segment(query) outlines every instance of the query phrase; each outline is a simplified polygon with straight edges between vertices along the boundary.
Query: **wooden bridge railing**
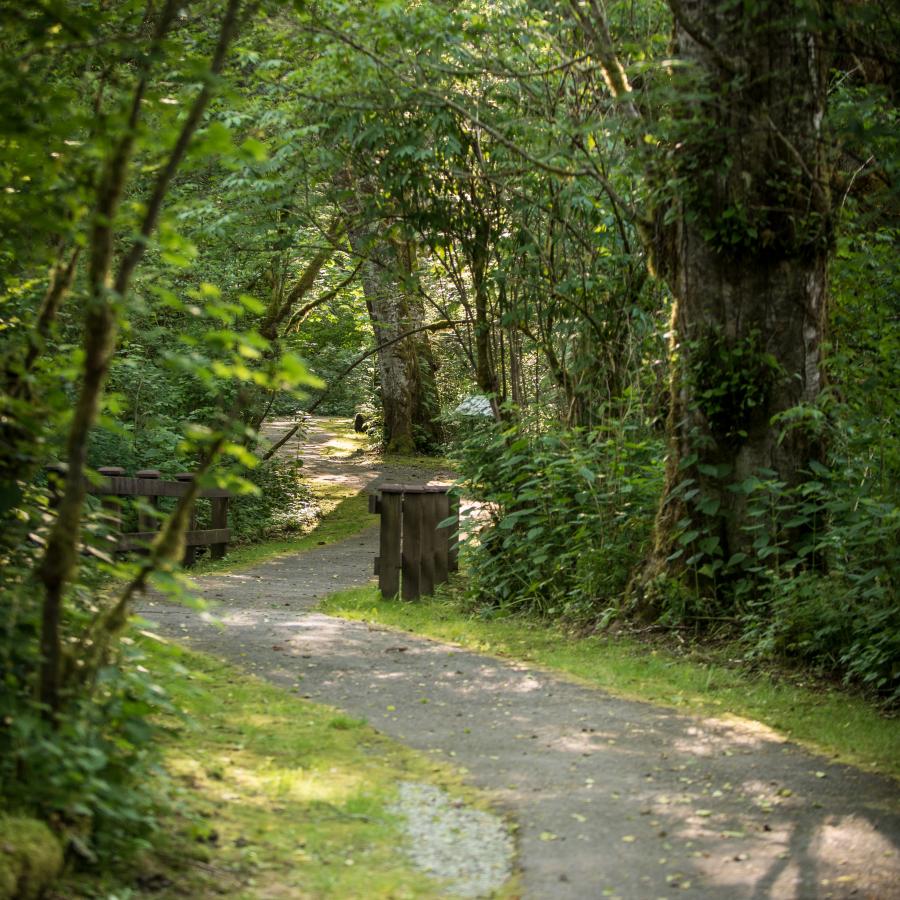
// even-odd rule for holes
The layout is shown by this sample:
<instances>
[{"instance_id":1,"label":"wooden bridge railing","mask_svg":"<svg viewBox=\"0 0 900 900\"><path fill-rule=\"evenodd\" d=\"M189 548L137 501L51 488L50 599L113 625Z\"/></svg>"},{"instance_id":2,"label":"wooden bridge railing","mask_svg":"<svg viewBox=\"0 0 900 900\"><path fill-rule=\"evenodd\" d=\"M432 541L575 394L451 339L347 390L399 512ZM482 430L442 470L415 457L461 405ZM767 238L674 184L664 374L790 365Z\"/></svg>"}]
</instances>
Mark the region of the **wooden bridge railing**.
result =
<instances>
[{"instance_id":1,"label":"wooden bridge railing","mask_svg":"<svg viewBox=\"0 0 900 900\"><path fill-rule=\"evenodd\" d=\"M392 597L402 592L403 599L412 600L432 594L436 585L447 581L448 573L458 569L459 498L449 492L452 486L444 484L384 484L369 499L369 512L381 514L379 555L375 561L375 574L379 576L379 588L383 596ZM438 527L440 523L448 519L452 520L450 524Z\"/></svg>"},{"instance_id":2,"label":"wooden bridge railing","mask_svg":"<svg viewBox=\"0 0 900 900\"><path fill-rule=\"evenodd\" d=\"M193 477L192 473L181 473L172 481L162 480L160 471L150 469L140 470L132 477L126 476L122 467L102 467L97 470L103 478L99 483L87 482L87 492L102 497L101 503L112 519L121 521L121 497L144 498L149 506L157 508L161 497L177 498L185 494ZM197 547L210 546L213 558L223 558L231 538L231 529L227 526L230 491L217 488L200 490L199 497L211 499L211 528L196 529L196 512L192 517L190 528L185 536L186 550L184 562L188 566L195 561ZM158 522L151 511L138 509L137 531L119 534L116 551L127 552L146 548L156 535ZM61 476L65 471L62 465L51 465L47 467L52 489L55 477Z\"/></svg>"}]
</instances>

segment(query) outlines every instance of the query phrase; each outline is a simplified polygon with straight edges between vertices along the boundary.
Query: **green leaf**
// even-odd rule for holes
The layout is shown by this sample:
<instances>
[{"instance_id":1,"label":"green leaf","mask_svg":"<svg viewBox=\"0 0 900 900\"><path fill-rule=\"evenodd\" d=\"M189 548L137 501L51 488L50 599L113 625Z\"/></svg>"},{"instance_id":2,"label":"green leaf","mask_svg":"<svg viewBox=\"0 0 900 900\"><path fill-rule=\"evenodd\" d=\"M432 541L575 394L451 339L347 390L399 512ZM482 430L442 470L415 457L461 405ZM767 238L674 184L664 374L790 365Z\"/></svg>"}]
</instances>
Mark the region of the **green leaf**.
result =
<instances>
[{"instance_id":1,"label":"green leaf","mask_svg":"<svg viewBox=\"0 0 900 900\"><path fill-rule=\"evenodd\" d=\"M268 157L268 150L265 144L258 140L253 138L248 138L242 142L241 147L242 153L251 158L256 163L264 162Z\"/></svg>"}]
</instances>

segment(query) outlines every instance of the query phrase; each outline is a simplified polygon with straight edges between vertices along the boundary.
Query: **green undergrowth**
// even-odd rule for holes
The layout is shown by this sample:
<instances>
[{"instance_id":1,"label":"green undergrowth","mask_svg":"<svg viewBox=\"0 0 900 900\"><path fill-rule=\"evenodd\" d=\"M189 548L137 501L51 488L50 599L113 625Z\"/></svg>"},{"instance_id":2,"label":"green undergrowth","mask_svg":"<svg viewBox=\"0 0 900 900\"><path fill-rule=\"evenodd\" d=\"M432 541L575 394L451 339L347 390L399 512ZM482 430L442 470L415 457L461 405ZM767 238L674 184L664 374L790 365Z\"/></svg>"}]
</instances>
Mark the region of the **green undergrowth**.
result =
<instances>
[{"instance_id":1,"label":"green undergrowth","mask_svg":"<svg viewBox=\"0 0 900 900\"><path fill-rule=\"evenodd\" d=\"M146 639L147 665L186 717L166 722L172 728L161 750L171 786L174 806L161 823L162 842L124 869L70 881L57 888L59 897L147 898L323 898L327 897L422 898L445 896L442 885L412 868L398 848L403 840L397 819L387 810L400 780L435 783L479 806L485 799L462 787L455 770L389 740L361 720L349 718L333 708L309 702L213 658Z\"/></svg>"},{"instance_id":2,"label":"green undergrowth","mask_svg":"<svg viewBox=\"0 0 900 900\"><path fill-rule=\"evenodd\" d=\"M551 624L514 616L487 618L471 614L450 596L440 596L413 603L384 599L373 586L337 593L324 601L320 608L329 614L381 624L458 644L472 650L524 661L573 677L621 697L677 708L693 714L742 717L762 723L785 737L839 760L900 777L900 719L886 717L864 700L810 678L804 683L741 669L725 650L682 656L620 633L575 637Z\"/></svg>"}]
</instances>

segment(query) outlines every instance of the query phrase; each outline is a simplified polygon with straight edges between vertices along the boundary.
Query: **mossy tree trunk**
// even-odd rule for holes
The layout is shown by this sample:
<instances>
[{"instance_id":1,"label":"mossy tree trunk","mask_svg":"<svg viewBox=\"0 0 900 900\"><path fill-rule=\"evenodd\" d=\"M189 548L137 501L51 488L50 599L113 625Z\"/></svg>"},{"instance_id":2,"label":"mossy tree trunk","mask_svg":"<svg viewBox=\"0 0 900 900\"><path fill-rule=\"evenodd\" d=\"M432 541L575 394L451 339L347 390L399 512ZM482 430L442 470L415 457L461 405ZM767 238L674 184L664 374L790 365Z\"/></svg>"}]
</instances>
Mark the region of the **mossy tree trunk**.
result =
<instances>
[{"instance_id":1,"label":"mossy tree trunk","mask_svg":"<svg viewBox=\"0 0 900 900\"><path fill-rule=\"evenodd\" d=\"M678 135L656 177L672 179L672 200L656 210L651 246L654 265L673 293L671 408L666 486L658 518L654 551L646 576L677 569L699 552L717 568L737 553L752 552L747 480L761 474L793 487L824 451L814 431L801 427L785 430L778 417L792 408L815 402L822 388L822 352L831 234L829 178L823 131L827 68L822 42L796 4L759 0L751 6L716 0L674 1L676 55L689 64L688 89L677 93L674 110Z\"/></svg>"},{"instance_id":2,"label":"mossy tree trunk","mask_svg":"<svg viewBox=\"0 0 900 900\"><path fill-rule=\"evenodd\" d=\"M376 343L380 348L377 355L379 387L383 414L385 447L391 452L406 453L433 448L441 439L438 398L435 377L437 366L426 330L424 306L414 287L416 275L415 250L411 242L375 239L358 229L350 229L349 236L352 251L366 258L361 270L361 281Z\"/></svg>"},{"instance_id":3,"label":"mossy tree trunk","mask_svg":"<svg viewBox=\"0 0 900 900\"><path fill-rule=\"evenodd\" d=\"M674 65L664 98L638 98L618 58L602 6L569 0L572 16L589 41L623 117L633 123L633 146L644 155L656 202L639 226L656 273L666 281L675 299L671 335L671 399L666 486L656 525L655 545L646 569L636 581L640 592L659 575L678 574L689 559L696 573L712 574L752 547L750 506L745 488L752 475L760 475L793 486L824 452L815 433L803 428L783 429L778 417L799 405L814 403L822 388L822 351L832 219L824 122L828 66L821 30L828 14L827 3L762 0L740 4L727 0L668 0L674 19ZM804 536L782 530L780 537L787 549Z\"/></svg>"}]
</instances>

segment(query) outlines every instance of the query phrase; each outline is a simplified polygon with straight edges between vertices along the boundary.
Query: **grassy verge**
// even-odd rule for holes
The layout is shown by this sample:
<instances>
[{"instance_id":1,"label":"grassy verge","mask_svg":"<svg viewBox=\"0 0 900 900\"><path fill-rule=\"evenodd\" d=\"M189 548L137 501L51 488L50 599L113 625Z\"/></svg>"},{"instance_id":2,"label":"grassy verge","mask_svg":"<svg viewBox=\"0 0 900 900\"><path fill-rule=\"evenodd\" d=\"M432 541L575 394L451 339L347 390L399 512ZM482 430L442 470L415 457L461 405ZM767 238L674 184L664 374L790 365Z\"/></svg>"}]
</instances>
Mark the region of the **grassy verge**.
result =
<instances>
[{"instance_id":1,"label":"grassy verge","mask_svg":"<svg viewBox=\"0 0 900 900\"><path fill-rule=\"evenodd\" d=\"M203 560L190 570L191 576L234 570L251 566L279 556L300 552L314 547L333 543L355 534L378 521L377 516L368 514L368 496L353 489L333 486L320 504L322 514L312 530L295 536L280 537L254 544L230 548L226 557L221 560Z\"/></svg>"},{"instance_id":2,"label":"grassy verge","mask_svg":"<svg viewBox=\"0 0 900 900\"><path fill-rule=\"evenodd\" d=\"M453 770L385 738L361 720L350 719L332 708L305 701L210 657L148 640L146 664L189 718L187 725L173 719L174 730L163 746L164 764L172 781L178 813L170 813L161 825L165 842L128 870L57 887L65 897L203 898L428 898L444 896L441 885L412 868L398 849L403 840L397 821L387 810L399 780L434 782L456 794L463 792ZM470 791L465 799L481 803Z\"/></svg>"},{"instance_id":3,"label":"grassy verge","mask_svg":"<svg viewBox=\"0 0 900 900\"><path fill-rule=\"evenodd\" d=\"M466 613L451 597L428 598L413 604L383 599L374 587L337 593L320 606L328 614L377 623L455 643L476 651L525 661L578 679L622 697L646 701L703 715L737 716L758 721L790 739L840 760L900 778L900 720L883 716L866 701L826 685L792 683L732 667L725 661L679 657L631 638L615 635L575 638L550 625L512 617L487 619Z\"/></svg>"}]
</instances>

